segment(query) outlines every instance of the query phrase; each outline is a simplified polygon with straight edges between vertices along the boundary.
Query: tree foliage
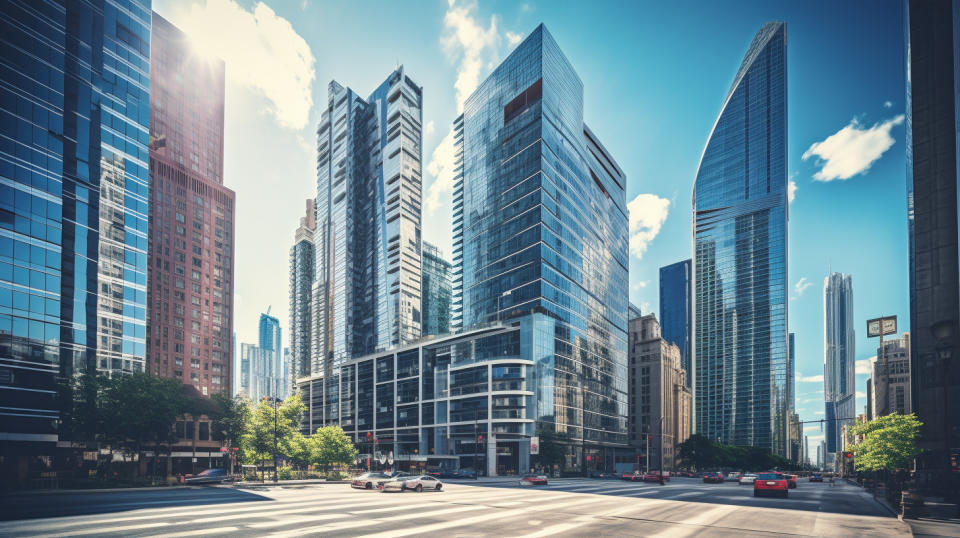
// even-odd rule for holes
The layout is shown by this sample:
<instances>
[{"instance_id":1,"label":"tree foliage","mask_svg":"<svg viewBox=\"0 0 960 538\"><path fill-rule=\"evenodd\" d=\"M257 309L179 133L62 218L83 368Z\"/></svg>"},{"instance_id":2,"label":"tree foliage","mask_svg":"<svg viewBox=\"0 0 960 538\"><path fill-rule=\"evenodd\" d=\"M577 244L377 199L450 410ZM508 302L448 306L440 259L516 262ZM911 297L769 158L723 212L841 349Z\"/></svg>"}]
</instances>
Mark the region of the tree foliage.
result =
<instances>
[{"instance_id":1,"label":"tree foliage","mask_svg":"<svg viewBox=\"0 0 960 538\"><path fill-rule=\"evenodd\" d=\"M755 470L775 469L786 470L795 468L795 463L787 459L772 453L768 449L760 447L726 445L702 436L694 434L678 446L678 456L683 467L692 468L699 470L724 469Z\"/></svg>"},{"instance_id":2,"label":"tree foliage","mask_svg":"<svg viewBox=\"0 0 960 538\"><path fill-rule=\"evenodd\" d=\"M315 449L314 463L326 468L338 465L349 465L353 463L357 455L357 451L350 439L339 426L329 426L320 428L311 436Z\"/></svg>"},{"instance_id":3,"label":"tree foliage","mask_svg":"<svg viewBox=\"0 0 960 538\"><path fill-rule=\"evenodd\" d=\"M917 442L922 424L915 415L890 414L867 422L856 424L851 430L851 435L864 437L862 441L852 447L855 469L859 471L877 471L881 470L892 471L909 467L914 458L920 454Z\"/></svg>"},{"instance_id":4,"label":"tree foliage","mask_svg":"<svg viewBox=\"0 0 960 538\"><path fill-rule=\"evenodd\" d=\"M568 438L566 434L557 432L550 428L543 428L537 431L540 443L538 463L547 469L552 469L555 464L563 469L568 449Z\"/></svg>"}]
</instances>

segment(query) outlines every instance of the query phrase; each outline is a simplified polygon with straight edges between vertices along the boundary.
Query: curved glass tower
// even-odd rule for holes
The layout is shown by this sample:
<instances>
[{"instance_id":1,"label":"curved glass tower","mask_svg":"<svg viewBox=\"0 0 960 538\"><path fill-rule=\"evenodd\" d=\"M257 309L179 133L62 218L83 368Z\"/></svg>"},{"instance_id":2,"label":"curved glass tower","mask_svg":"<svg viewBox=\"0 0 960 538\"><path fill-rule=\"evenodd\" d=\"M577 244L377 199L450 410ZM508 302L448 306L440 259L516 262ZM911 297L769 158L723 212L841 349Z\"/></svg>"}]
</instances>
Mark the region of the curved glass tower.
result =
<instances>
[{"instance_id":1,"label":"curved glass tower","mask_svg":"<svg viewBox=\"0 0 960 538\"><path fill-rule=\"evenodd\" d=\"M693 200L694 218L695 432L728 444L768 447L777 454L786 454L787 372L787 181L786 164L787 130L786 28L783 22L766 23L754 38L734 80L704 150L696 178Z\"/></svg>"}]
</instances>

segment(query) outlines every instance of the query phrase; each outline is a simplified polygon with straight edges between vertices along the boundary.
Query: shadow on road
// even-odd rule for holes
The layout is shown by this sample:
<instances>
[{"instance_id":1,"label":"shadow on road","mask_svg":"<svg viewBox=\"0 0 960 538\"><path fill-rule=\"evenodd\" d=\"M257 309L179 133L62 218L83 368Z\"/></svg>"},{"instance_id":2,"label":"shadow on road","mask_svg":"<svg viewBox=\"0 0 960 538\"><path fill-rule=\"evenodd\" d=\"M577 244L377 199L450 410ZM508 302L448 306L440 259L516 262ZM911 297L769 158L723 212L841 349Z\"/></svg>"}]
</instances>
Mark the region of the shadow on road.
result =
<instances>
[{"instance_id":1,"label":"shadow on road","mask_svg":"<svg viewBox=\"0 0 960 538\"><path fill-rule=\"evenodd\" d=\"M147 508L151 509L184 506L196 506L229 503L269 501L274 499L248 490L235 489L231 487L197 487L150 490L114 491L105 492L89 491L61 491L22 493L11 493L0 495L0 520L11 520L101 514L121 512Z\"/></svg>"}]
</instances>

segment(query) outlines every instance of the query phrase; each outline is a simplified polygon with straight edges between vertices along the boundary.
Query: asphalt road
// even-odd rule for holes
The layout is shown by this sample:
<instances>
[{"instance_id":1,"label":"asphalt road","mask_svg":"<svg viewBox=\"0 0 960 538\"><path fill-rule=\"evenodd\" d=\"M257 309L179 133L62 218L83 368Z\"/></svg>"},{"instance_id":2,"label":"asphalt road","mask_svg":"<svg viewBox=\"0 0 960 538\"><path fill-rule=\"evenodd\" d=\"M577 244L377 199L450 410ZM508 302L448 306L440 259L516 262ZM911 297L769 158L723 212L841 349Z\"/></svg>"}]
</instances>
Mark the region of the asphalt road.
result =
<instances>
[{"instance_id":1,"label":"asphalt road","mask_svg":"<svg viewBox=\"0 0 960 538\"><path fill-rule=\"evenodd\" d=\"M752 497L752 488L733 484L703 484L693 479L675 479L666 486L610 480L555 480L545 487L519 487L516 482L488 483L448 483L443 492L384 493L352 489L346 484L259 487L253 488L215 487L166 491L139 491L108 493L53 493L0 499L6 517L31 517L0 522L0 536L301 536L306 535L399 537L412 535L583 536L587 535L676 537L693 536L910 536L909 527L888 514L881 506L856 486L801 483L788 499Z\"/></svg>"}]
</instances>

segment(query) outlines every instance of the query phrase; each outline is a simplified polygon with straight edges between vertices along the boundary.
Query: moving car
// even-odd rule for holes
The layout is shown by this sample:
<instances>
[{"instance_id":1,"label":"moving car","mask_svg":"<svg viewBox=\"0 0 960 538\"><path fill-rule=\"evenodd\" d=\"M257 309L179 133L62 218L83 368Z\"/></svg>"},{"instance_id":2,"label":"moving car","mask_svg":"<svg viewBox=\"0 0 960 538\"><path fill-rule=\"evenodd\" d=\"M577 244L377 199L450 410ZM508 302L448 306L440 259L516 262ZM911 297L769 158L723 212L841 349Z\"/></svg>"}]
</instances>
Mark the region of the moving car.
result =
<instances>
[{"instance_id":1,"label":"moving car","mask_svg":"<svg viewBox=\"0 0 960 538\"><path fill-rule=\"evenodd\" d=\"M740 477L742 473L740 472L739 472L732 471L727 473L725 477L725 481L738 482Z\"/></svg>"},{"instance_id":2,"label":"moving car","mask_svg":"<svg viewBox=\"0 0 960 538\"><path fill-rule=\"evenodd\" d=\"M708 472L703 475L703 483L722 483L724 480L724 475L720 472Z\"/></svg>"},{"instance_id":3,"label":"moving car","mask_svg":"<svg viewBox=\"0 0 960 538\"><path fill-rule=\"evenodd\" d=\"M748 473L742 475L739 480L739 485L752 485L758 475Z\"/></svg>"},{"instance_id":4,"label":"moving car","mask_svg":"<svg viewBox=\"0 0 960 538\"><path fill-rule=\"evenodd\" d=\"M381 489L382 492L402 492L411 490L419 493L425 490L434 491L441 491L443 486L442 482L432 476L426 475L418 475L416 476L406 476L388 480Z\"/></svg>"},{"instance_id":5,"label":"moving car","mask_svg":"<svg viewBox=\"0 0 960 538\"><path fill-rule=\"evenodd\" d=\"M812 473L809 478L809 482L823 482L823 475L819 473Z\"/></svg>"},{"instance_id":6,"label":"moving car","mask_svg":"<svg viewBox=\"0 0 960 538\"><path fill-rule=\"evenodd\" d=\"M639 471L635 471L631 473L624 473L621 477L622 480L634 482L632 481L643 481L644 477Z\"/></svg>"},{"instance_id":7,"label":"moving car","mask_svg":"<svg viewBox=\"0 0 960 538\"><path fill-rule=\"evenodd\" d=\"M187 484L206 484L221 483L231 478L226 469L220 468L212 468L203 471L195 475L189 475L185 477L184 482Z\"/></svg>"},{"instance_id":8,"label":"moving car","mask_svg":"<svg viewBox=\"0 0 960 538\"><path fill-rule=\"evenodd\" d=\"M548 485L548 478L546 475L528 474L522 477L520 481L520 485L524 486L541 485Z\"/></svg>"},{"instance_id":9,"label":"moving car","mask_svg":"<svg viewBox=\"0 0 960 538\"><path fill-rule=\"evenodd\" d=\"M379 485L381 481L388 479L389 477L383 473L373 472L367 472L369 473L364 473L353 478L351 482L351 487L363 489L373 489L374 485Z\"/></svg>"},{"instance_id":10,"label":"moving car","mask_svg":"<svg viewBox=\"0 0 960 538\"><path fill-rule=\"evenodd\" d=\"M758 497L762 495L779 495L785 498L788 498L788 481L785 475L775 472L766 472L758 474L754 482L754 496Z\"/></svg>"},{"instance_id":11,"label":"moving car","mask_svg":"<svg viewBox=\"0 0 960 538\"><path fill-rule=\"evenodd\" d=\"M619 477L614 473L599 471L591 471L589 474L591 478L602 479L616 479Z\"/></svg>"},{"instance_id":12,"label":"moving car","mask_svg":"<svg viewBox=\"0 0 960 538\"><path fill-rule=\"evenodd\" d=\"M394 471L386 473L379 473L383 475L377 481L377 488L382 489L383 485L387 482L394 479L400 479L411 476L410 473L399 471Z\"/></svg>"},{"instance_id":13,"label":"moving car","mask_svg":"<svg viewBox=\"0 0 960 538\"><path fill-rule=\"evenodd\" d=\"M788 482L788 489L793 489L797 487L797 475L793 475L787 474L789 475L783 475L787 478Z\"/></svg>"},{"instance_id":14,"label":"moving car","mask_svg":"<svg viewBox=\"0 0 960 538\"><path fill-rule=\"evenodd\" d=\"M650 471L645 474L643 478L644 482L660 482L661 478L661 471ZM669 481L669 472L664 472L666 473L662 473L662 477L663 481Z\"/></svg>"}]
</instances>

